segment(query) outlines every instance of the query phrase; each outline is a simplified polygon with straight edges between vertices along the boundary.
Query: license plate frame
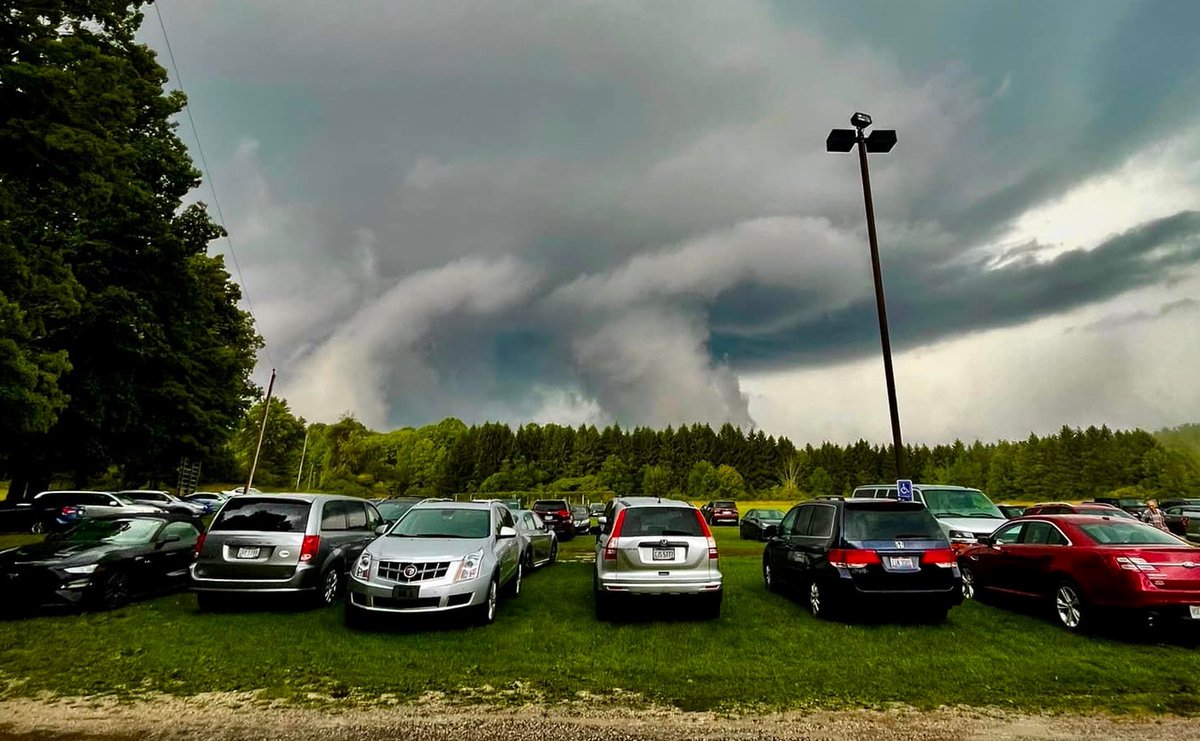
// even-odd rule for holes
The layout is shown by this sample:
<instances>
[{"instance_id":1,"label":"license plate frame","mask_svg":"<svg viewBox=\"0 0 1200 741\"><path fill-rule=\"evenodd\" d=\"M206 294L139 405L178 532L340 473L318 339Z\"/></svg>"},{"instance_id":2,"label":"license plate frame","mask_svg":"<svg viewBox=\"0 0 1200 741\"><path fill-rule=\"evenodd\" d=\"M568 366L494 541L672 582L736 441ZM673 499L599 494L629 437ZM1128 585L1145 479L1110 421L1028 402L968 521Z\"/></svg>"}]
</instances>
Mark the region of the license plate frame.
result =
<instances>
[{"instance_id":1,"label":"license plate frame","mask_svg":"<svg viewBox=\"0 0 1200 741\"><path fill-rule=\"evenodd\" d=\"M914 571L919 569L915 556L888 556L888 562L889 568L896 571Z\"/></svg>"},{"instance_id":2,"label":"license plate frame","mask_svg":"<svg viewBox=\"0 0 1200 741\"><path fill-rule=\"evenodd\" d=\"M673 561L676 557L676 550L674 547L666 548L656 548L658 547L652 549L651 556L651 561Z\"/></svg>"},{"instance_id":3,"label":"license plate frame","mask_svg":"<svg viewBox=\"0 0 1200 741\"><path fill-rule=\"evenodd\" d=\"M1189 614L1190 618L1194 620L1200 620L1200 605L1188 605Z\"/></svg>"},{"instance_id":4,"label":"license plate frame","mask_svg":"<svg viewBox=\"0 0 1200 741\"><path fill-rule=\"evenodd\" d=\"M234 558L246 560L259 558L261 553L261 547L250 547L238 546Z\"/></svg>"},{"instance_id":5,"label":"license plate frame","mask_svg":"<svg viewBox=\"0 0 1200 741\"><path fill-rule=\"evenodd\" d=\"M392 590L392 595L393 599L406 600L418 599L420 595L420 585L395 585Z\"/></svg>"}]
</instances>

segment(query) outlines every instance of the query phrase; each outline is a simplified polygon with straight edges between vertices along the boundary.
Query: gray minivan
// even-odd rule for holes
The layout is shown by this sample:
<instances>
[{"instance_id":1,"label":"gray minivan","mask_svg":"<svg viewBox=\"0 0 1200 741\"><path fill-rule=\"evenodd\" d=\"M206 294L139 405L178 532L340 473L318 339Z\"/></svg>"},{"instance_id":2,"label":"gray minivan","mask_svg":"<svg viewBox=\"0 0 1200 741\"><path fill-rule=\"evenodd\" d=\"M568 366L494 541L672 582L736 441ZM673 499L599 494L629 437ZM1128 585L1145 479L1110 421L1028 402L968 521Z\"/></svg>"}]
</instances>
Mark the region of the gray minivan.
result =
<instances>
[{"instance_id":1,"label":"gray minivan","mask_svg":"<svg viewBox=\"0 0 1200 741\"><path fill-rule=\"evenodd\" d=\"M239 592L305 595L318 606L333 604L342 590L349 568L376 535L375 530L384 522L374 505L354 497L320 494L288 494L234 496L225 502L196 546L197 559L191 567L190 589L196 592L201 609L217 606Z\"/></svg>"}]
</instances>

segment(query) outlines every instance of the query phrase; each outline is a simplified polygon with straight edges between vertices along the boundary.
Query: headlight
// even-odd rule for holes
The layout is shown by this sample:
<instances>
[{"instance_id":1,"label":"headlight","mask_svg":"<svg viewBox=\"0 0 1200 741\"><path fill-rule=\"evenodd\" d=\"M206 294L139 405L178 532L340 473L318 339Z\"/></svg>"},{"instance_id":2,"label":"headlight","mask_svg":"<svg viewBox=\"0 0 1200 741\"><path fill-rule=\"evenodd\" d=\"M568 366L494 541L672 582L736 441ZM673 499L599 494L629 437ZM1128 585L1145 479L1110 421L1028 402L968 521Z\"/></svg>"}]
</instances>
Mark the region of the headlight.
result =
<instances>
[{"instance_id":1,"label":"headlight","mask_svg":"<svg viewBox=\"0 0 1200 741\"><path fill-rule=\"evenodd\" d=\"M368 552L363 552L355 565L352 573L354 577L365 580L370 578L370 574L372 561L372 557Z\"/></svg>"},{"instance_id":2,"label":"headlight","mask_svg":"<svg viewBox=\"0 0 1200 741\"><path fill-rule=\"evenodd\" d=\"M951 540L955 540L975 542L977 537L974 533L962 530L949 530L949 537Z\"/></svg>"},{"instance_id":3,"label":"headlight","mask_svg":"<svg viewBox=\"0 0 1200 741\"><path fill-rule=\"evenodd\" d=\"M98 564L90 564L82 566L68 567L63 569L64 573L75 574L92 574L97 568Z\"/></svg>"},{"instance_id":4,"label":"headlight","mask_svg":"<svg viewBox=\"0 0 1200 741\"><path fill-rule=\"evenodd\" d=\"M479 576L479 572L483 559L483 552L482 549L465 557L460 565L456 581L464 581L474 579Z\"/></svg>"}]
</instances>

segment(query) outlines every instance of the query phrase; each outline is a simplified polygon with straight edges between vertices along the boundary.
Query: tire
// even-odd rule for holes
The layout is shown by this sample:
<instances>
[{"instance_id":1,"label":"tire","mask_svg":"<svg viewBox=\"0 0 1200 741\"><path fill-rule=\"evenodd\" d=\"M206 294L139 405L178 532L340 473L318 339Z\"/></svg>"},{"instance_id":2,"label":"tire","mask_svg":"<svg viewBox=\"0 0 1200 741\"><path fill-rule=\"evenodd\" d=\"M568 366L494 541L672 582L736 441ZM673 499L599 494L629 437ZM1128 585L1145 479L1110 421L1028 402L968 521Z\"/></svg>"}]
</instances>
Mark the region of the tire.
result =
<instances>
[{"instance_id":1,"label":"tire","mask_svg":"<svg viewBox=\"0 0 1200 741\"><path fill-rule=\"evenodd\" d=\"M558 546L557 541L552 543L548 561L546 565L551 565L555 563L557 558L557 554Z\"/></svg>"},{"instance_id":2,"label":"tire","mask_svg":"<svg viewBox=\"0 0 1200 741\"><path fill-rule=\"evenodd\" d=\"M613 595L600 590L594 590L594 597L595 616L597 620L607 622L614 620L615 614L615 608Z\"/></svg>"},{"instance_id":3,"label":"tire","mask_svg":"<svg viewBox=\"0 0 1200 741\"><path fill-rule=\"evenodd\" d=\"M762 573L764 585L767 591L771 593L779 593L781 590L778 578L771 566L769 559L763 558Z\"/></svg>"},{"instance_id":4,"label":"tire","mask_svg":"<svg viewBox=\"0 0 1200 741\"><path fill-rule=\"evenodd\" d=\"M1056 586L1052 600L1052 605L1056 619L1061 626L1073 632L1080 632L1089 626L1091 621L1091 610L1087 607L1079 587L1073 582L1069 580L1063 580Z\"/></svg>"},{"instance_id":5,"label":"tire","mask_svg":"<svg viewBox=\"0 0 1200 741\"><path fill-rule=\"evenodd\" d=\"M933 607L926 607L919 609L916 615L919 622L932 625L939 625L945 623L948 615L948 608L941 606L935 606Z\"/></svg>"},{"instance_id":6,"label":"tire","mask_svg":"<svg viewBox=\"0 0 1200 741\"><path fill-rule=\"evenodd\" d=\"M719 619L723 597L723 592L719 591L714 594L701 595L702 602L700 612L701 619L710 621Z\"/></svg>"},{"instance_id":7,"label":"tire","mask_svg":"<svg viewBox=\"0 0 1200 741\"><path fill-rule=\"evenodd\" d=\"M819 580L814 579L810 584L808 598L810 615L818 619L833 619L836 614L836 607L831 598L830 590L821 587Z\"/></svg>"},{"instance_id":8,"label":"tire","mask_svg":"<svg viewBox=\"0 0 1200 741\"><path fill-rule=\"evenodd\" d=\"M474 616L476 625L485 626L493 624L495 619L497 605L499 600L499 575L497 574L490 580L486 597L484 603L476 607L476 611Z\"/></svg>"},{"instance_id":9,"label":"tire","mask_svg":"<svg viewBox=\"0 0 1200 741\"><path fill-rule=\"evenodd\" d=\"M198 611L204 612L219 612L228 608L229 601L225 595L205 592L196 593Z\"/></svg>"},{"instance_id":10,"label":"tire","mask_svg":"<svg viewBox=\"0 0 1200 741\"><path fill-rule=\"evenodd\" d=\"M514 598L520 595L523 576L524 574L524 563L519 560L516 573L505 587L504 592L506 597L510 598Z\"/></svg>"},{"instance_id":11,"label":"tire","mask_svg":"<svg viewBox=\"0 0 1200 741\"><path fill-rule=\"evenodd\" d=\"M320 608L331 606L336 602L341 592L342 582L339 570L336 565L322 573L320 585L314 597L314 606Z\"/></svg>"},{"instance_id":12,"label":"tire","mask_svg":"<svg viewBox=\"0 0 1200 741\"><path fill-rule=\"evenodd\" d=\"M344 613L344 625L351 630L364 630L370 627L372 615L361 609L353 605L351 601L347 600Z\"/></svg>"},{"instance_id":13,"label":"tire","mask_svg":"<svg viewBox=\"0 0 1200 741\"><path fill-rule=\"evenodd\" d=\"M739 527L739 538L742 540L746 540L750 538L748 538L744 527Z\"/></svg>"},{"instance_id":14,"label":"tire","mask_svg":"<svg viewBox=\"0 0 1200 741\"><path fill-rule=\"evenodd\" d=\"M32 534L39 535L45 534L47 528L44 522L40 520L35 520L31 526L30 531Z\"/></svg>"},{"instance_id":15,"label":"tire","mask_svg":"<svg viewBox=\"0 0 1200 741\"><path fill-rule=\"evenodd\" d=\"M962 585L962 595L965 600L975 600L979 599L978 592L978 587L973 570L969 566L961 565L960 570Z\"/></svg>"},{"instance_id":16,"label":"tire","mask_svg":"<svg viewBox=\"0 0 1200 741\"><path fill-rule=\"evenodd\" d=\"M129 603L131 586L128 573L118 569L105 574L97 592L97 602L99 607L109 610L117 609Z\"/></svg>"}]
</instances>

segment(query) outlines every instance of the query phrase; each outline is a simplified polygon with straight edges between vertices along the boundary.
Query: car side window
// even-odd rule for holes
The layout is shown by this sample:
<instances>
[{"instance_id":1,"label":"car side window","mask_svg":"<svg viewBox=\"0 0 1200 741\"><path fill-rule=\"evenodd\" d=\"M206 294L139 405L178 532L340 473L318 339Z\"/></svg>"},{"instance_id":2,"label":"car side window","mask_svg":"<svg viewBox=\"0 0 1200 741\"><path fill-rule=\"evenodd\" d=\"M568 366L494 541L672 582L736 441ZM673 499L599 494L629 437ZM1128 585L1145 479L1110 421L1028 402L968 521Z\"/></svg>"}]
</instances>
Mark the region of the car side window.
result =
<instances>
[{"instance_id":1,"label":"car side window","mask_svg":"<svg viewBox=\"0 0 1200 741\"><path fill-rule=\"evenodd\" d=\"M1002 528L994 533L993 538L993 543L1008 544L1012 544L1017 543L1026 524L1027 523L1020 523Z\"/></svg>"},{"instance_id":2,"label":"car side window","mask_svg":"<svg viewBox=\"0 0 1200 741\"><path fill-rule=\"evenodd\" d=\"M351 530L363 530L367 529L368 519L366 507L366 503L352 502L345 502L346 518L346 529Z\"/></svg>"},{"instance_id":3,"label":"car side window","mask_svg":"<svg viewBox=\"0 0 1200 741\"><path fill-rule=\"evenodd\" d=\"M1031 522L1026 524L1025 528L1020 537L1019 542L1023 544L1030 544L1043 545L1048 543L1049 536L1052 529L1049 524L1042 522Z\"/></svg>"},{"instance_id":4,"label":"car side window","mask_svg":"<svg viewBox=\"0 0 1200 741\"><path fill-rule=\"evenodd\" d=\"M506 507L500 507L501 519L502 526L512 527L515 528L515 521L510 510Z\"/></svg>"},{"instance_id":5,"label":"car side window","mask_svg":"<svg viewBox=\"0 0 1200 741\"><path fill-rule=\"evenodd\" d=\"M802 505L798 513L791 534L798 536L805 536L808 532L813 515L815 507L814 505Z\"/></svg>"},{"instance_id":6,"label":"car side window","mask_svg":"<svg viewBox=\"0 0 1200 741\"><path fill-rule=\"evenodd\" d=\"M606 521L603 528L603 533L607 535L611 534L613 528L615 523L617 509L615 504L610 502L606 507L605 514Z\"/></svg>"},{"instance_id":7,"label":"car side window","mask_svg":"<svg viewBox=\"0 0 1200 741\"><path fill-rule=\"evenodd\" d=\"M373 531L384 523L382 516L374 505L370 503L364 503L367 521L365 529Z\"/></svg>"},{"instance_id":8,"label":"car side window","mask_svg":"<svg viewBox=\"0 0 1200 741\"><path fill-rule=\"evenodd\" d=\"M803 534L809 537L826 538L832 535L834 519L836 514L836 508L829 505L815 505L810 507L812 515Z\"/></svg>"},{"instance_id":9,"label":"car side window","mask_svg":"<svg viewBox=\"0 0 1200 741\"><path fill-rule=\"evenodd\" d=\"M799 507L793 507L785 516L778 527L778 533L783 536L787 536L792 534L796 519L799 511Z\"/></svg>"},{"instance_id":10,"label":"car side window","mask_svg":"<svg viewBox=\"0 0 1200 741\"><path fill-rule=\"evenodd\" d=\"M102 506L111 507L120 505L114 498L104 494L96 493L94 494L84 494L79 496L78 502L83 505Z\"/></svg>"},{"instance_id":11,"label":"car side window","mask_svg":"<svg viewBox=\"0 0 1200 741\"><path fill-rule=\"evenodd\" d=\"M159 541L163 540L169 536L175 535L179 536L182 545L189 547L193 546L199 536L199 531L193 526L188 523L182 522L174 522L166 524L159 535Z\"/></svg>"},{"instance_id":12,"label":"car side window","mask_svg":"<svg viewBox=\"0 0 1200 741\"><path fill-rule=\"evenodd\" d=\"M325 531L343 531L347 529L346 507L344 502L338 501L325 502L322 512L321 530Z\"/></svg>"}]
</instances>

